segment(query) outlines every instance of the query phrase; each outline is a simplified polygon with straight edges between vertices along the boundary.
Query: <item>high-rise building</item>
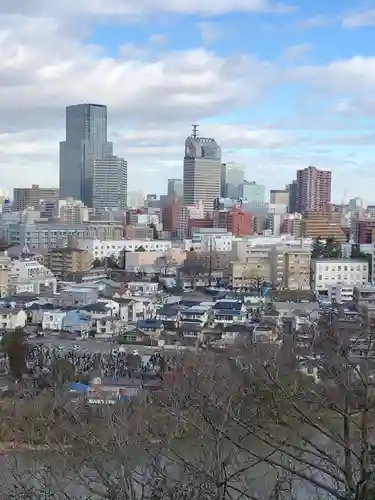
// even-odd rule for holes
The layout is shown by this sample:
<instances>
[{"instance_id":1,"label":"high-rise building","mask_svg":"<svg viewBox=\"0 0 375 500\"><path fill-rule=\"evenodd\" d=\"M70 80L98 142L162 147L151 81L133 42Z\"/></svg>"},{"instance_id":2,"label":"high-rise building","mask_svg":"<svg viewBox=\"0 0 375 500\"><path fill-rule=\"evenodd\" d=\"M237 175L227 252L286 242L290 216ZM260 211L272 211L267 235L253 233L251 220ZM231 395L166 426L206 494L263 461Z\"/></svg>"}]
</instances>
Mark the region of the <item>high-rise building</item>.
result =
<instances>
[{"instance_id":1,"label":"high-rise building","mask_svg":"<svg viewBox=\"0 0 375 500\"><path fill-rule=\"evenodd\" d=\"M182 198L183 196L183 183L182 179L179 179L175 178L173 179L168 179L168 188L167 192L168 196L175 198Z\"/></svg>"},{"instance_id":2,"label":"high-rise building","mask_svg":"<svg viewBox=\"0 0 375 500\"><path fill-rule=\"evenodd\" d=\"M125 209L127 205L127 162L122 158L115 156L105 158L96 159L94 164L93 187L93 205L94 209L99 211L108 208L114 208Z\"/></svg>"},{"instance_id":3,"label":"high-rise building","mask_svg":"<svg viewBox=\"0 0 375 500\"><path fill-rule=\"evenodd\" d=\"M288 211L289 213L293 213L297 212L297 180L293 180L293 182L285 187L288 192L289 196L288 207Z\"/></svg>"},{"instance_id":4,"label":"high-rise building","mask_svg":"<svg viewBox=\"0 0 375 500\"><path fill-rule=\"evenodd\" d=\"M307 167L307 168L297 171L297 185L296 208L299 213L323 211L327 209L327 205L331 202L331 171L320 170L312 166Z\"/></svg>"},{"instance_id":5,"label":"high-rise building","mask_svg":"<svg viewBox=\"0 0 375 500\"><path fill-rule=\"evenodd\" d=\"M32 207L38 209L42 200L44 201L55 202L59 199L59 188L42 188L38 185L32 185L31 188L14 188L13 193L13 211L22 211L28 208Z\"/></svg>"},{"instance_id":6,"label":"high-rise building","mask_svg":"<svg viewBox=\"0 0 375 500\"><path fill-rule=\"evenodd\" d=\"M221 197L235 199L242 198L243 194L244 174L244 168L243 166L233 162L221 164Z\"/></svg>"},{"instance_id":7,"label":"high-rise building","mask_svg":"<svg viewBox=\"0 0 375 500\"><path fill-rule=\"evenodd\" d=\"M250 182L245 180L243 186L243 198L249 201L249 202L264 203L265 201L265 196L266 188L264 185L258 184L255 182Z\"/></svg>"},{"instance_id":8,"label":"high-rise building","mask_svg":"<svg viewBox=\"0 0 375 500\"><path fill-rule=\"evenodd\" d=\"M289 192L286 190L270 190L270 203L273 204L281 205L285 205L289 206Z\"/></svg>"},{"instance_id":9,"label":"high-rise building","mask_svg":"<svg viewBox=\"0 0 375 500\"><path fill-rule=\"evenodd\" d=\"M66 107L66 140L60 143L60 194L61 198L71 197L82 201L87 207L93 207L93 180L95 160L113 156L113 144L107 141L107 106L95 104L79 104Z\"/></svg>"},{"instance_id":10,"label":"high-rise building","mask_svg":"<svg viewBox=\"0 0 375 500\"><path fill-rule=\"evenodd\" d=\"M185 150L183 180L183 192L185 205L193 205L201 201L203 202L204 210L209 211L213 210L214 201L220 197L221 171L221 149L213 138L198 137L198 126L194 124L192 135L187 138L185 142Z\"/></svg>"}]
</instances>

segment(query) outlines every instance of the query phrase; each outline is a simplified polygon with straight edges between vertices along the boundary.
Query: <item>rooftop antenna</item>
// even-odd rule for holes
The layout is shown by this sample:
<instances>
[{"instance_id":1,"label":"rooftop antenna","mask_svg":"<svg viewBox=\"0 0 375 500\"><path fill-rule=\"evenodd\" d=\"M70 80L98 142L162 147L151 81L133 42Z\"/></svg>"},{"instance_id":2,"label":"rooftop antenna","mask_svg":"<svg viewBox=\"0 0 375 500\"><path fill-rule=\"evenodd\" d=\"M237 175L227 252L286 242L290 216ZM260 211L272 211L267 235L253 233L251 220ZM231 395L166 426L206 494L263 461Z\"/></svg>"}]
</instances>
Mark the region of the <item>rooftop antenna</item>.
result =
<instances>
[{"instance_id":1,"label":"rooftop antenna","mask_svg":"<svg viewBox=\"0 0 375 500\"><path fill-rule=\"evenodd\" d=\"M199 125L197 124L193 124L192 127L193 131L192 129L192 136L195 140L198 136L198 131Z\"/></svg>"}]
</instances>

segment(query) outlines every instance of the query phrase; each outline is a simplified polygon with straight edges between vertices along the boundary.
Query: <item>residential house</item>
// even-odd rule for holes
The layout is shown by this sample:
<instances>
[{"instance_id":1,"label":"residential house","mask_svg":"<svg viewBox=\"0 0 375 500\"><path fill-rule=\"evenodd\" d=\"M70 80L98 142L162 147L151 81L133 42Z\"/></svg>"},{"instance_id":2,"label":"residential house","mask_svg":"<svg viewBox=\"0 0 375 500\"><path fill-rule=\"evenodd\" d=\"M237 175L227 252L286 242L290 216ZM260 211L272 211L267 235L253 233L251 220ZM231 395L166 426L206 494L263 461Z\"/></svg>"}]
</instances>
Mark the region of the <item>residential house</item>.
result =
<instances>
[{"instance_id":1,"label":"residential house","mask_svg":"<svg viewBox=\"0 0 375 500\"><path fill-rule=\"evenodd\" d=\"M137 321L136 327L139 332L144 334L149 335L151 341L157 341L160 337L161 333L163 332L164 328L162 321L154 319L146 319Z\"/></svg>"},{"instance_id":2,"label":"residential house","mask_svg":"<svg viewBox=\"0 0 375 500\"><path fill-rule=\"evenodd\" d=\"M159 283L157 282L140 281L138 282L129 282L128 285L128 290L136 295L153 295L157 293L159 289Z\"/></svg>"},{"instance_id":3,"label":"residential house","mask_svg":"<svg viewBox=\"0 0 375 500\"><path fill-rule=\"evenodd\" d=\"M92 327L92 323L91 318L89 313L84 311L73 309L75 310L68 310L65 315L63 319L63 330L78 335L82 337L87 337Z\"/></svg>"},{"instance_id":4,"label":"residential house","mask_svg":"<svg viewBox=\"0 0 375 500\"><path fill-rule=\"evenodd\" d=\"M102 338L107 338L116 337L120 335L121 329L121 322L118 318L111 316L107 316L99 319L99 318L93 321L95 334L95 337Z\"/></svg>"},{"instance_id":5,"label":"residential house","mask_svg":"<svg viewBox=\"0 0 375 500\"><path fill-rule=\"evenodd\" d=\"M190 307L182 308L180 314L180 321L181 325L188 323L197 323L202 327L206 325L209 321L211 317L211 312L212 308L208 306L198 304Z\"/></svg>"},{"instance_id":6,"label":"residential house","mask_svg":"<svg viewBox=\"0 0 375 500\"><path fill-rule=\"evenodd\" d=\"M42 330L46 332L51 331L59 332L63 330L63 322L66 312L62 310L58 309L59 310L45 311L43 313L42 326Z\"/></svg>"},{"instance_id":7,"label":"residential house","mask_svg":"<svg viewBox=\"0 0 375 500\"><path fill-rule=\"evenodd\" d=\"M7 307L0 307L0 329L9 330L13 330L17 328L21 328L25 327L27 321L27 317L26 312L22 309Z\"/></svg>"},{"instance_id":8,"label":"residential house","mask_svg":"<svg viewBox=\"0 0 375 500\"><path fill-rule=\"evenodd\" d=\"M220 324L225 325L233 323L244 323L246 320L246 309L243 305L241 301L235 300L228 300L220 300L216 302L213 308L213 321L215 325Z\"/></svg>"},{"instance_id":9,"label":"residential house","mask_svg":"<svg viewBox=\"0 0 375 500\"><path fill-rule=\"evenodd\" d=\"M121 321L125 323L131 323L137 321L137 308L135 307L136 303L132 298L116 298L112 301L118 304L118 315Z\"/></svg>"},{"instance_id":10,"label":"residential house","mask_svg":"<svg viewBox=\"0 0 375 500\"><path fill-rule=\"evenodd\" d=\"M50 303L42 303L34 302L24 307L27 315L27 324L31 325L42 324L45 311L46 312L53 311L55 308L54 304Z\"/></svg>"}]
</instances>

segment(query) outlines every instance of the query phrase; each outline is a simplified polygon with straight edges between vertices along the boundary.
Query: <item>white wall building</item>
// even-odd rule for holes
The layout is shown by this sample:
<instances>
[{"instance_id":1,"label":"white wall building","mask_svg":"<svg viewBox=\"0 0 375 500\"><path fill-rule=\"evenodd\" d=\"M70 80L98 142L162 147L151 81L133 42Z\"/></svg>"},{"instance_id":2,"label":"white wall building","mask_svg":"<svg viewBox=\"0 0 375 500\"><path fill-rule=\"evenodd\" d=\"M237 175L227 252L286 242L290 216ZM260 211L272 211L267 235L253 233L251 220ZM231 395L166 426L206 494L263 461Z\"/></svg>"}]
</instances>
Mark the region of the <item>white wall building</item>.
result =
<instances>
[{"instance_id":1,"label":"white wall building","mask_svg":"<svg viewBox=\"0 0 375 500\"><path fill-rule=\"evenodd\" d=\"M38 294L48 289L53 293L56 293L57 283L56 277L55 277L50 270L36 260L30 259L19 259L12 262L9 274L9 286L13 294L14 293L24 291L32 292Z\"/></svg>"},{"instance_id":2,"label":"white wall building","mask_svg":"<svg viewBox=\"0 0 375 500\"><path fill-rule=\"evenodd\" d=\"M367 284L369 274L368 263L362 260L346 259L319 259L312 262L313 271L312 275L313 281L313 289L319 293L328 294L329 286L340 284L348 286L361 286Z\"/></svg>"},{"instance_id":3,"label":"white wall building","mask_svg":"<svg viewBox=\"0 0 375 500\"><path fill-rule=\"evenodd\" d=\"M0 329L13 330L17 328L22 328L26 325L27 319L27 313L23 310L1 307L0 309Z\"/></svg>"},{"instance_id":4,"label":"white wall building","mask_svg":"<svg viewBox=\"0 0 375 500\"><path fill-rule=\"evenodd\" d=\"M197 251L201 251L206 252L211 250L219 252L228 252L232 251L232 243L234 239L233 234L225 230L226 229L220 230L218 227L213 229L203 229L199 231L195 231L192 235L192 239L184 240L184 249L189 250L192 248Z\"/></svg>"},{"instance_id":5,"label":"white wall building","mask_svg":"<svg viewBox=\"0 0 375 500\"><path fill-rule=\"evenodd\" d=\"M165 252L172 248L171 241L161 240L109 240L87 239L81 239L78 243L79 248L85 249L91 254L94 259L100 259L112 257L119 257L121 251L134 252L138 250L141 246L146 252L158 251L156 252Z\"/></svg>"}]
</instances>

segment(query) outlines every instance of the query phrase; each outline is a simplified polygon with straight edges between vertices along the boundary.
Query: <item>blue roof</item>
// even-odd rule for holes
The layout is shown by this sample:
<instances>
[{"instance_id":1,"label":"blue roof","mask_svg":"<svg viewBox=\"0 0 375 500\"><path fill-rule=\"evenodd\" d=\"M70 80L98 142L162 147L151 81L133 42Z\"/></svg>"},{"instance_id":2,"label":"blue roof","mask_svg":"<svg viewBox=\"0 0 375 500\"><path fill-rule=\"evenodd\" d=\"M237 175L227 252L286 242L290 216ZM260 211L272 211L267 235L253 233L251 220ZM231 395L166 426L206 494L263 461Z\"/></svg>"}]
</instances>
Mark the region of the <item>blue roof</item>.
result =
<instances>
[{"instance_id":1,"label":"blue roof","mask_svg":"<svg viewBox=\"0 0 375 500\"><path fill-rule=\"evenodd\" d=\"M82 393L86 393L89 388L87 385L77 382L73 383L70 383L68 386L69 391L77 392Z\"/></svg>"},{"instance_id":2,"label":"blue roof","mask_svg":"<svg viewBox=\"0 0 375 500\"><path fill-rule=\"evenodd\" d=\"M230 309L219 309L221 310L216 309L215 312L215 316L238 316L240 312L241 311Z\"/></svg>"},{"instance_id":3,"label":"blue roof","mask_svg":"<svg viewBox=\"0 0 375 500\"><path fill-rule=\"evenodd\" d=\"M233 310L240 311L242 307L242 303L239 301L223 300L219 300L221 301L216 302L214 306L215 311L216 310Z\"/></svg>"},{"instance_id":4,"label":"blue roof","mask_svg":"<svg viewBox=\"0 0 375 500\"><path fill-rule=\"evenodd\" d=\"M137 323L137 328L143 329L152 328L160 328L163 326L163 322L160 320L149 319L147 320L138 320Z\"/></svg>"}]
</instances>

